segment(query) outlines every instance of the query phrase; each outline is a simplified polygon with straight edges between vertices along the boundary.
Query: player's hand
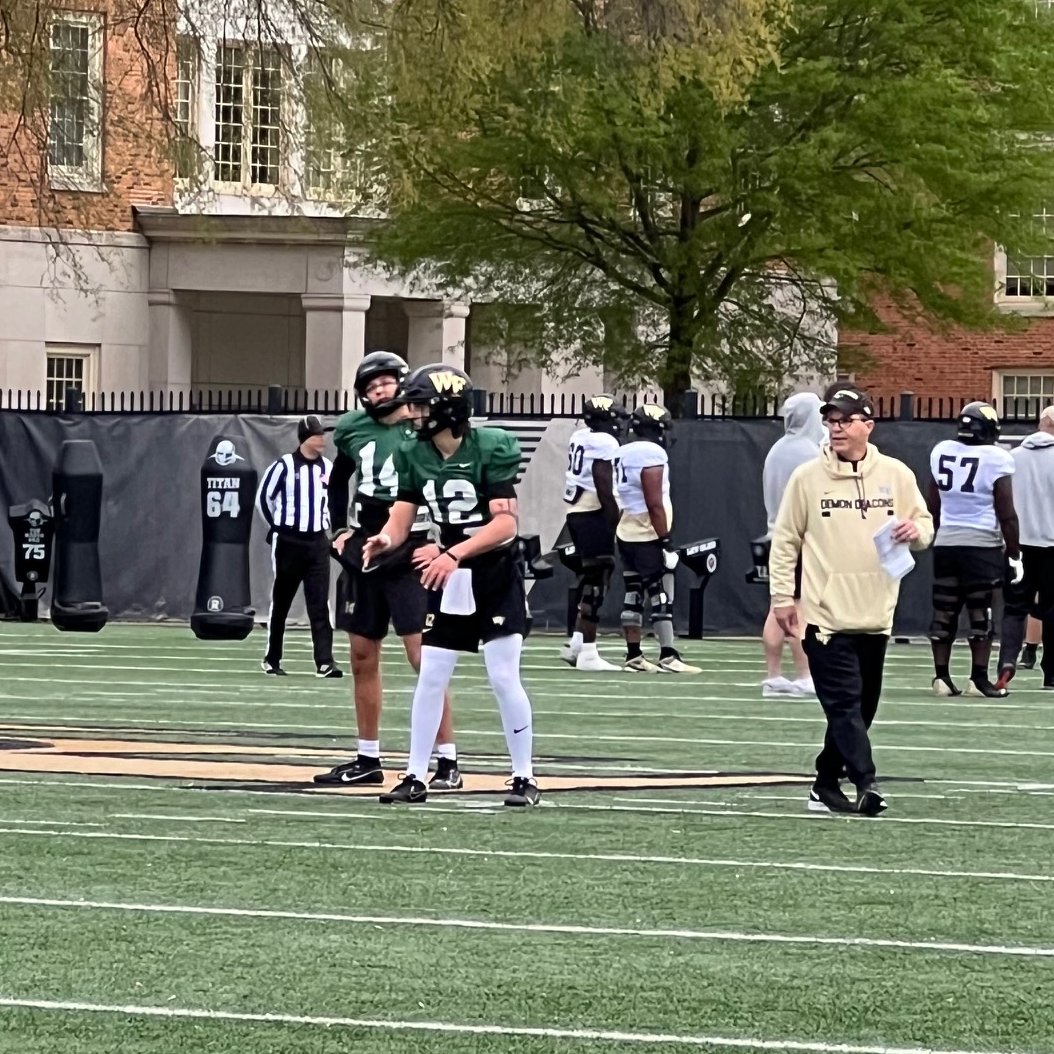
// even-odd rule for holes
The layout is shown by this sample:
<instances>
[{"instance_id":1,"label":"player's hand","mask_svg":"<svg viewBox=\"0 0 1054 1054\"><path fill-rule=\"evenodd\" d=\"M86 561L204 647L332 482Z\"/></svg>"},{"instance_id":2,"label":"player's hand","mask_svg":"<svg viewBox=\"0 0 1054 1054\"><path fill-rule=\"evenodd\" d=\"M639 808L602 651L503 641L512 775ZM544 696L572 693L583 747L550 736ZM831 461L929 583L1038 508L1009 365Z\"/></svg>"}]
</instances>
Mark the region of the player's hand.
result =
<instances>
[{"instance_id":1,"label":"player's hand","mask_svg":"<svg viewBox=\"0 0 1054 1054\"><path fill-rule=\"evenodd\" d=\"M773 608L773 614L778 624L787 637L797 638L799 635L799 627L798 614L795 605L792 604L787 606Z\"/></svg>"},{"instance_id":2,"label":"player's hand","mask_svg":"<svg viewBox=\"0 0 1054 1054\"><path fill-rule=\"evenodd\" d=\"M917 525L911 520L904 520L897 523L894 527L891 533L892 540L899 543L912 542L918 539L920 535Z\"/></svg>"},{"instance_id":3,"label":"player's hand","mask_svg":"<svg viewBox=\"0 0 1054 1054\"><path fill-rule=\"evenodd\" d=\"M363 549L363 568L365 569L375 557L392 547L392 539L387 533L382 531L377 534L368 538Z\"/></svg>"},{"instance_id":4,"label":"player's hand","mask_svg":"<svg viewBox=\"0 0 1054 1054\"><path fill-rule=\"evenodd\" d=\"M1015 586L1021 583L1024 577L1024 570L1023 559L1019 553L1018 556L1008 557L1008 563L1010 584Z\"/></svg>"},{"instance_id":5,"label":"player's hand","mask_svg":"<svg viewBox=\"0 0 1054 1054\"><path fill-rule=\"evenodd\" d=\"M438 545L433 543L415 549L410 561L417 570L422 571L426 569L436 557L440 555L442 551Z\"/></svg>"},{"instance_id":6,"label":"player's hand","mask_svg":"<svg viewBox=\"0 0 1054 1054\"><path fill-rule=\"evenodd\" d=\"M346 529L342 531L332 540L332 548L338 555L342 555L347 542L352 538L352 532Z\"/></svg>"},{"instance_id":7,"label":"player's hand","mask_svg":"<svg viewBox=\"0 0 1054 1054\"><path fill-rule=\"evenodd\" d=\"M441 590L449 578L458 567L458 561L447 552L441 552L430 562L423 572L421 577L422 585L428 590Z\"/></svg>"},{"instance_id":8,"label":"player's hand","mask_svg":"<svg viewBox=\"0 0 1054 1054\"><path fill-rule=\"evenodd\" d=\"M660 540L662 545L662 556L664 569L667 571L673 571L677 566L679 562L679 554L673 548L669 536Z\"/></svg>"}]
</instances>

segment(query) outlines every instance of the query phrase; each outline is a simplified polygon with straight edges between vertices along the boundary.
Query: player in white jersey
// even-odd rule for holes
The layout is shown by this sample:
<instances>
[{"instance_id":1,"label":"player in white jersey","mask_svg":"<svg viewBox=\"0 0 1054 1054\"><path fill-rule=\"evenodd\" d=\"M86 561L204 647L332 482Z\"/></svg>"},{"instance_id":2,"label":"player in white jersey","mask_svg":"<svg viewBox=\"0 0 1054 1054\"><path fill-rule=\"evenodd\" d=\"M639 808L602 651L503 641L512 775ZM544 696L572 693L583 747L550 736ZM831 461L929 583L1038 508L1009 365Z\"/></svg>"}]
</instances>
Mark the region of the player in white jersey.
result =
<instances>
[{"instance_id":1,"label":"player in white jersey","mask_svg":"<svg viewBox=\"0 0 1054 1054\"><path fill-rule=\"evenodd\" d=\"M592 396L584 402L582 417L585 427L575 431L570 439L563 500L568 505L566 524L580 567L577 580L578 616L573 635L559 656L576 669L589 672L616 671L620 668L599 656L596 643L600 611L614 569L615 529L618 519L618 507L613 494L612 466L620 451L618 437L625 414L611 395Z\"/></svg>"},{"instance_id":2,"label":"player in white jersey","mask_svg":"<svg viewBox=\"0 0 1054 1054\"><path fill-rule=\"evenodd\" d=\"M628 427L629 441L620 450L615 472L618 501L622 511L616 531L619 551L624 565L625 591L622 620L628 654L623 669L636 672L698 674L702 669L684 663L675 648L672 621L674 570L679 559L670 542L673 514L670 496L668 455L664 447L673 419L664 407L654 404L641 404L630 415ZM661 648L658 663L653 663L643 655L641 648L644 600L649 602L652 627Z\"/></svg>"},{"instance_id":3,"label":"player in white jersey","mask_svg":"<svg viewBox=\"0 0 1054 1054\"><path fill-rule=\"evenodd\" d=\"M1015 586L1023 575L1011 481L1015 463L1009 452L996 445L1000 423L994 409L984 402L971 402L959 414L957 437L937 443L930 455L931 478L926 498L936 529L934 548L933 619L930 631L935 670L932 686L935 694L947 697L961 694L950 678L949 664L961 609L965 606L969 622L968 641L971 653L971 673L965 694L999 698L1007 694L1004 684L993 685L987 676L993 633L991 608L994 591L1005 581Z\"/></svg>"}]
</instances>

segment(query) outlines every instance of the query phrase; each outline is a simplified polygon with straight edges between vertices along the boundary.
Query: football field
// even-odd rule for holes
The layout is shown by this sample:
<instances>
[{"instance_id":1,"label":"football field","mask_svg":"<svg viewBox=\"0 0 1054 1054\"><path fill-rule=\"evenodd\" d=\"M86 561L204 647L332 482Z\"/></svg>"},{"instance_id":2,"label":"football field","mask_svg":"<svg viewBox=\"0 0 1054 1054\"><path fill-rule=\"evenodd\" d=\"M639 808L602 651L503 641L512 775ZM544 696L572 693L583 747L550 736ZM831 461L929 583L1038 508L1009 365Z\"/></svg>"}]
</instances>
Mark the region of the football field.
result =
<instances>
[{"instance_id":1,"label":"football field","mask_svg":"<svg viewBox=\"0 0 1054 1054\"><path fill-rule=\"evenodd\" d=\"M892 646L874 743L890 813L877 820L808 814L804 803L823 726L816 699L760 699L761 651L759 641L681 642L684 658L705 668L702 677L575 673L557 660L560 638L530 637L523 676L533 702L542 808L503 809L504 741L480 660L465 657L455 679L455 715L466 793L432 795L424 807L381 806L370 793L323 792L309 777L347 757L354 743L350 680L316 680L306 633L289 634L286 679L260 674L261 631L244 643L199 643L186 628L110 625L98 636L62 634L49 626L2 623L0 627L0 1054L325 1054L349 1051L542 1054L690 1050L892 1054L923 1051L1054 1053L1054 693L1041 691L1039 670L1020 674L1007 701L932 698L928 646ZM413 677L395 648L386 649L385 759L393 782L406 746ZM957 649L954 669L965 683L966 656ZM600 649L614 659L621 651L611 638Z\"/></svg>"}]
</instances>

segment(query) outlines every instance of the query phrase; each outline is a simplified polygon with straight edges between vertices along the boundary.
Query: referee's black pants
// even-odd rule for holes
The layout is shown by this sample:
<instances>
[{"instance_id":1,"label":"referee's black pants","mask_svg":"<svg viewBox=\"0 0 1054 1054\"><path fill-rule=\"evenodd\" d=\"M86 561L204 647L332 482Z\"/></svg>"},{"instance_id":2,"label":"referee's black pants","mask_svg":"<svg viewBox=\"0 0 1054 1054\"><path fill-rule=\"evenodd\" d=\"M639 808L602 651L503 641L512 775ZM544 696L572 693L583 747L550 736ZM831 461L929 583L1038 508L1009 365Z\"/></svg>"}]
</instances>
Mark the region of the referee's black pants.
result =
<instances>
[{"instance_id":1,"label":"referee's black pants","mask_svg":"<svg viewBox=\"0 0 1054 1054\"><path fill-rule=\"evenodd\" d=\"M274 576L268 625L268 640L265 661L273 665L279 665L283 652L285 623L298 588L303 585L305 604L310 624L316 668L333 664L333 633L328 605L330 577L330 542L325 532L314 535L290 535L276 534L272 542Z\"/></svg>"},{"instance_id":2,"label":"referee's black pants","mask_svg":"<svg viewBox=\"0 0 1054 1054\"><path fill-rule=\"evenodd\" d=\"M1030 614L1042 620L1042 634L1043 654L1040 664L1043 674L1044 685L1054 682L1054 547L1021 546L1025 577L1017 586L1004 582L1004 605L999 662L1000 668L1007 664L1017 664L1025 634L1026 618Z\"/></svg>"},{"instance_id":3,"label":"referee's black pants","mask_svg":"<svg viewBox=\"0 0 1054 1054\"><path fill-rule=\"evenodd\" d=\"M853 784L859 788L873 781L876 773L868 731L876 714L881 691L888 636L881 634L834 633L824 643L819 639L817 626L808 625L803 643L815 689L826 716L827 726L823 748L816 759L817 782L836 786L844 768Z\"/></svg>"}]
</instances>

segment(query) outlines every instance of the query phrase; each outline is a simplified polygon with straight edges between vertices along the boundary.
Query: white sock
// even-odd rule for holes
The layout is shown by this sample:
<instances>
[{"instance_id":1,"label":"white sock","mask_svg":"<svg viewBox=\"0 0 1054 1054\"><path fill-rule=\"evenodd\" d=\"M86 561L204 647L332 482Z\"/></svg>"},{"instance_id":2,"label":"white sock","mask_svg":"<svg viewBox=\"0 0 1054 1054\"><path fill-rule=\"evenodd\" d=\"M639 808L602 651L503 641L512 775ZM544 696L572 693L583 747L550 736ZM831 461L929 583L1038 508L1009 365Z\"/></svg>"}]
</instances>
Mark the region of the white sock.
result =
<instances>
[{"instance_id":1,"label":"white sock","mask_svg":"<svg viewBox=\"0 0 1054 1054\"><path fill-rule=\"evenodd\" d=\"M579 651L583 645L583 633L575 631L572 635L569 642L569 647L574 651Z\"/></svg>"},{"instance_id":2,"label":"white sock","mask_svg":"<svg viewBox=\"0 0 1054 1054\"><path fill-rule=\"evenodd\" d=\"M439 743L436 748L436 752L439 757L450 761L455 762L457 758L456 748L454 743Z\"/></svg>"},{"instance_id":3,"label":"white sock","mask_svg":"<svg viewBox=\"0 0 1054 1054\"><path fill-rule=\"evenodd\" d=\"M358 742L358 754L370 758L380 758L379 740L365 740L360 738Z\"/></svg>"},{"instance_id":4,"label":"white sock","mask_svg":"<svg viewBox=\"0 0 1054 1054\"><path fill-rule=\"evenodd\" d=\"M533 777L533 736L531 703L520 681L520 662L523 640L522 635L514 634L489 641L483 645L483 656L489 680L498 702L500 714L511 759L513 776Z\"/></svg>"},{"instance_id":5,"label":"white sock","mask_svg":"<svg viewBox=\"0 0 1054 1054\"><path fill-rule=\"evenodd\" d=\"M411 720L410 752L407 768L408 773L423 781L428 771L429 762L441 721L444 697L458 661L459 652L426 645L422 647L420 670L412 701Z\"/></svg>"}]
</instances>

